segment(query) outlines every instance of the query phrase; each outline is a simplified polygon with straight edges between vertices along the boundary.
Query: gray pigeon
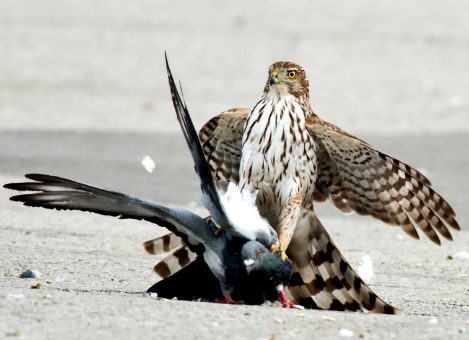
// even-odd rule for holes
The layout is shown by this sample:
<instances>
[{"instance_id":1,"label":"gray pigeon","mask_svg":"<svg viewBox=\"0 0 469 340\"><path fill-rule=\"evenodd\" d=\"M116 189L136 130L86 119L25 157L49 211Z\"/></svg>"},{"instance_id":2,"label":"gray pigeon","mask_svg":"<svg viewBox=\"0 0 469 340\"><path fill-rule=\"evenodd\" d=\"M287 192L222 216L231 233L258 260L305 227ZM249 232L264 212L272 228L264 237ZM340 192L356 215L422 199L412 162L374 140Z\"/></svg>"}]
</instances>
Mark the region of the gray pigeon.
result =
<instances>
[{"instance_id":1,"label":"gray pigeon","mask_svg":"<svg viewBox=\"0 0 469 340\"><path fill-rule=\"evenodd\" d=\"M221 297L231 301L231 292L235 298L249 304L262 304L277 301L279 293L285 305L291 305L284 295L282 290L284 285L288 283L292 270L291 260L282 260L279 252L271 252L279 243L276 231L259 215L254 203L256 198L232 189L229 197L222 202L185 104L180 97L166 61L172 96L177 115L195 164L195 168L200 180L203 196L201 201L211 214L211 219L205 219L182 208L171 208L137 199L121 193L104 190L59 177L37 174L28 174L24 176L36 182L14 183L4 185L5 188L22 191L40 191L35 193L13 196L9 200L22 202L27 206L41 207L60 210L80 210L127 219L145 220L166 228L181 238L191 251L197 254L197 259L177 273L158 283L149 290L158 292L160 296L181 295L174 289L187 284L188 275L196 275L197 279L194 288L185 293L187 298ZM257 255L259 248L261 253Z\"/></svg>"}]
</instances>

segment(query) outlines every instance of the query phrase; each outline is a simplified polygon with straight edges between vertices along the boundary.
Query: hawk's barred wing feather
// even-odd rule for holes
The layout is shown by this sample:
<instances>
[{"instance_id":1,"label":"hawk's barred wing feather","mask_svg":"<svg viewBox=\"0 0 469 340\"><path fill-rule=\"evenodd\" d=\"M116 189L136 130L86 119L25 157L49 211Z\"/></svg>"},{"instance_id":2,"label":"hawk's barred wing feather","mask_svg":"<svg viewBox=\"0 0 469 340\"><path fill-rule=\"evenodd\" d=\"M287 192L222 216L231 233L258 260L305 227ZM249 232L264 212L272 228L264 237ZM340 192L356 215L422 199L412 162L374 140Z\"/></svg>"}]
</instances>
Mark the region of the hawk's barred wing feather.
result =
<instances>
[{"instance_id":1,"label":"hawk's barred wing feather","mask_svg":"<svg viewBox=\"0 0 469 340\"><path fill-rule=\"evenodd\" d=\"M224 112L207 122L201 129L199 133L199 137L209 165L216 180L221 180L227 182L239 183L239 167L241 158L242 140L244 126L250 110L246 109L233 109Z\"/></svg>"},{"instance_id":2,"label":"hawk's barred wing feather","mask_svg":"<svg viewBox=\"0 0 469 340\"><path fill-rule=\"evenodd\" d=\"M434 243L441 244L435 230L448 240L453 239L445 223L456 230L460 230L459 226L455 219L455 212L444 199L432 189L429 180L412 167L377 150L366 143L344 132L338 128L317 118L313 117L307 126L312 136L320 147L318 178L315 188L315 197L321 201L327 198L342 211L347 212L354 211L361 215L369 215L389 224L399 226L408 234L415 238L419 238L414 226L418 226Z\"/></svg>"}]
</instances>

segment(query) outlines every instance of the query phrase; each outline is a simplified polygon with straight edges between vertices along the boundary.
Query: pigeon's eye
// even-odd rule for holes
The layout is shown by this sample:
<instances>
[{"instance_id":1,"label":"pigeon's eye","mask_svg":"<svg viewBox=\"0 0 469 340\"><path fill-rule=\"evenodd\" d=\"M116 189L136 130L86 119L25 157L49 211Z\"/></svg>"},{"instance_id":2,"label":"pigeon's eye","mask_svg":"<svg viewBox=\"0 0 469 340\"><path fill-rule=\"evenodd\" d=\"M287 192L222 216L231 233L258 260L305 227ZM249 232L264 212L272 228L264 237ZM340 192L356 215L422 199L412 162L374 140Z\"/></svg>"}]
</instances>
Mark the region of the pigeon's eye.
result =
<instances>
[{"instance_id":1,"label":"pigeon's eye","mask_svg":"<svg viewBox=\"0 0 469 340\"><path fill-rule=\"evenodd\" d=\"M261 251L260 248L257 252L257 256L261 255Z\"/></svg>"},{"instance_id":2,"label":"pigeon's eye","mask_svg":"<svg viewBox=\"0 0 469 340\"><path fill-rule=\"evenodd\" d=\"M294 71L289 71L287 74L290 79L292 79L296 77L296 72Z\"/></svg>"}]
</instances>

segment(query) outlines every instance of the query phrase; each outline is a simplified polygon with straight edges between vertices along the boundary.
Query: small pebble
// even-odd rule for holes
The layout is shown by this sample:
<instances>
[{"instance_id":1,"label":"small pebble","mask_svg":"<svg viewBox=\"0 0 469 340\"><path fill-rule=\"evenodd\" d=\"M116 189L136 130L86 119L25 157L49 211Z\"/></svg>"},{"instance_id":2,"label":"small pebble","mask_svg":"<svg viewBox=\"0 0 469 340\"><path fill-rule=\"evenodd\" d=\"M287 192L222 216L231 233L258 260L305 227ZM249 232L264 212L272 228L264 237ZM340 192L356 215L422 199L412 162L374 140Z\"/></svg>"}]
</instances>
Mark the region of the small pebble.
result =
<instances>
[{"instance_id":1,"label":"small pebble","mask_svg":"<svg viewBox=\"0 0 469 340\"><path fill-rule=\"evenodd\" d=\"M39 283L37 283L33 285L32 284L30 288L33 289L40 289L41 288L41 284Z\"/></svg>"},{"instance_id":2,"label":"small pebble","mask_svg":"<svg viewBox=\"0 0 469 340\"><path fill-rule=\"evenodd\" d=\"M284 324L284 321L281 319L276 319L275 322L279 324Z\"/></svg>"}]
</instances>

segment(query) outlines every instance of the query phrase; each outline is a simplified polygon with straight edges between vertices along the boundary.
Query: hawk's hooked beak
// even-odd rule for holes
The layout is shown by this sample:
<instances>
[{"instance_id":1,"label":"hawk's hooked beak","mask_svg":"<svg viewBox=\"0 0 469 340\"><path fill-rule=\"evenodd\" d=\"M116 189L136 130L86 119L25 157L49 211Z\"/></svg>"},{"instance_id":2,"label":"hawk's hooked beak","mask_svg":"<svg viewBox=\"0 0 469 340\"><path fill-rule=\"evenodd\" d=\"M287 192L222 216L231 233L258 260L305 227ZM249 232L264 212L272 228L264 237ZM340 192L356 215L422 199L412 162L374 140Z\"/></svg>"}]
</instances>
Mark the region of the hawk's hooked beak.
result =
<instances>
[{"instance_id":1,"label":"hawk's hooked beak","mask_svg":"<svg viewBox=\"0 0 469 340\"><path fill-rule=\"evenodd\" d=\"M277 71L273 71L270 76L270 80L269 81L271 86L276 84L282 81L280 80L282 79L279 79L278 73Z\"/></svg>"},{"instance_id":2,"label":"hawk's hooked beak","mask_svg":"<svg viewBox=\"0 0 469 340\"><path fill-rule=\"evenodd\" d=\"M245 264L247 274L249 275L250 271L251 271L253 266L255 262L255 260L251 259L248 259L244 260L244 266Z\"/></svg>"}]
</instances>

